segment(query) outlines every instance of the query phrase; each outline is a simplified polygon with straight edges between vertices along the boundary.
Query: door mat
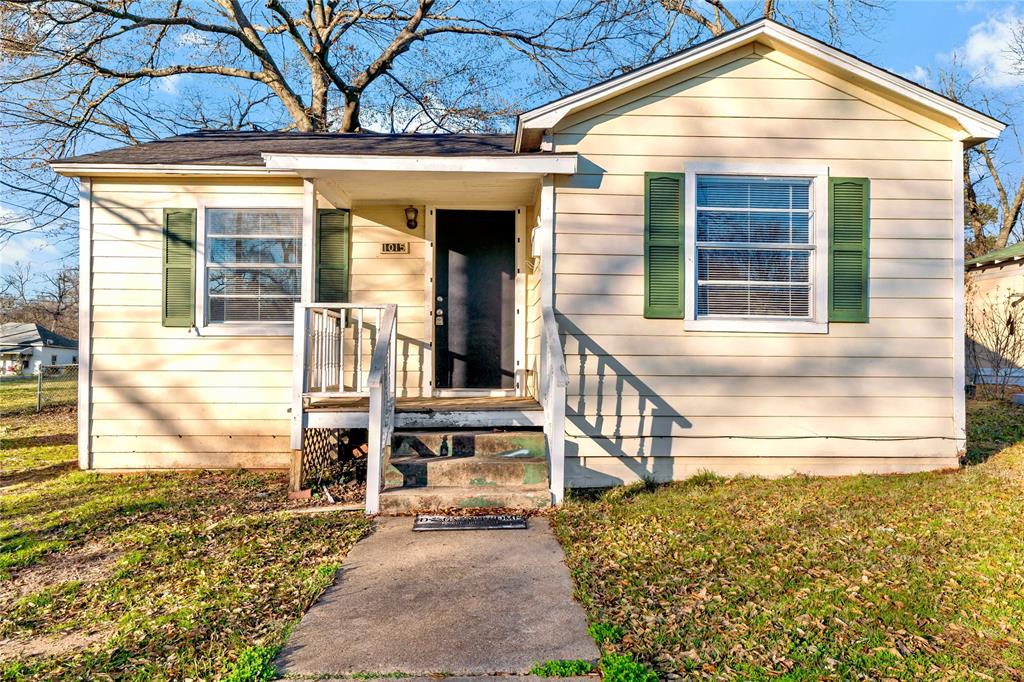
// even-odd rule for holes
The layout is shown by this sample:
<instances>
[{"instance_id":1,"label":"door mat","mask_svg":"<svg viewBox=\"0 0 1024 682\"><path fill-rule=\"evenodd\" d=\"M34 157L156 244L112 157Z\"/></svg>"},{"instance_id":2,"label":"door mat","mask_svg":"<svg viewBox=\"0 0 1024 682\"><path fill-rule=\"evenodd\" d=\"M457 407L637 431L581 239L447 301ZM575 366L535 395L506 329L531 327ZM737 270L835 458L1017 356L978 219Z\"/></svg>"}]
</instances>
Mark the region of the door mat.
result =
<instances>
[{"instance_id":1,"label":"door mat","mask_svg":"<svg viewBox=\"0 0 1024 682\"><path fill-rule=\"evenodd\" d=\"M447 515L435 515L419 514L415 519L413 531L444 531L467 530L522 530L527 529L527 518L519 515L489 515L469 516Z\"/></svg>"}]
</instances>

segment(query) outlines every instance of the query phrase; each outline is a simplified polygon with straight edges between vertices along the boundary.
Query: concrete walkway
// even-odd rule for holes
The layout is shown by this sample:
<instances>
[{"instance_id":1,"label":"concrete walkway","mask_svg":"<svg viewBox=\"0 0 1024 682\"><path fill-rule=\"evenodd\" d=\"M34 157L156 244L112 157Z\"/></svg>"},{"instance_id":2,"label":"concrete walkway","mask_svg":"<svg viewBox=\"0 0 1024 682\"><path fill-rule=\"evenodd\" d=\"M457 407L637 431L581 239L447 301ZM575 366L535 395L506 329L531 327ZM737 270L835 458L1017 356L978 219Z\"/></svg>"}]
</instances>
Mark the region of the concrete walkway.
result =
<instances>
[{"instance_id":1,"label":"concrete walkway","mask_svg":"<svg viewBox=\"0 0 1024 682\"><path fill-rule=\"evenodd\" d=\"M573 588L561 549L544 518L531 518L526 531L461 531L412 533L412 517L379 518L375 532L352 549L337 579L300 622L278 660L278 671L285 676L345 676L361 673L445 674L455 676L527 673L537 661L582 659L596 662L599 652L588 634L584 613L572 596Z\"/></svg>"}]
</instances>

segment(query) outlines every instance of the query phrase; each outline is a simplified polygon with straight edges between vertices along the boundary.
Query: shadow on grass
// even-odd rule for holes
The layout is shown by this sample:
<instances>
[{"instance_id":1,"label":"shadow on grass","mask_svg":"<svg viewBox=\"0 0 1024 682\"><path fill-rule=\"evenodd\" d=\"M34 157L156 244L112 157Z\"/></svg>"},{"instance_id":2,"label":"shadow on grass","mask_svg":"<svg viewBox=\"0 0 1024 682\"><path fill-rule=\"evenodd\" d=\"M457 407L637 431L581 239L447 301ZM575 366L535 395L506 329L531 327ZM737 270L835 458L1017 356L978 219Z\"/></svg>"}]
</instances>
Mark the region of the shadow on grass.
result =
<instances>
[{"instance_id":1,"label":"shadow on grass","mask_svg":"<svg viewBox=\"0 0 1024 682\"><path fill-rule=\"evenodd\" d=\"M1003 400L977 400L968 402L967 450L963 458L963 464L968 465L980 464L1004 449L1024 440L1024 406L1018 406Z\"/></svg>"}]
</instances>

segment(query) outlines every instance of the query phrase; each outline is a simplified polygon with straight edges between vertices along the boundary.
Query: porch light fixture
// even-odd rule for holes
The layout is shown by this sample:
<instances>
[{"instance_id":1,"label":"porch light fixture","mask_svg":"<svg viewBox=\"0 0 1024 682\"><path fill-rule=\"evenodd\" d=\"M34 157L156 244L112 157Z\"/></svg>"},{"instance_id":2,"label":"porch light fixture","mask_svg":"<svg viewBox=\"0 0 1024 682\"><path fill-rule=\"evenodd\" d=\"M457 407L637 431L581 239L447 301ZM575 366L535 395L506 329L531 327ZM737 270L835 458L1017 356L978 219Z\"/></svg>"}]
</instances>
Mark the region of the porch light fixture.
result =
<instances>
[{"instance_id":1,"label":"porch light fixture","mask_svg":"<svg viewBox=\"0 0 1024 682\"><path fill-rule=\"evenodd\" d=\"M407 222L407 228L414 231L418 225L417 219L418 217L418 209L412 205L405 208L405 215Z\"/></svg>"}]
</instances>

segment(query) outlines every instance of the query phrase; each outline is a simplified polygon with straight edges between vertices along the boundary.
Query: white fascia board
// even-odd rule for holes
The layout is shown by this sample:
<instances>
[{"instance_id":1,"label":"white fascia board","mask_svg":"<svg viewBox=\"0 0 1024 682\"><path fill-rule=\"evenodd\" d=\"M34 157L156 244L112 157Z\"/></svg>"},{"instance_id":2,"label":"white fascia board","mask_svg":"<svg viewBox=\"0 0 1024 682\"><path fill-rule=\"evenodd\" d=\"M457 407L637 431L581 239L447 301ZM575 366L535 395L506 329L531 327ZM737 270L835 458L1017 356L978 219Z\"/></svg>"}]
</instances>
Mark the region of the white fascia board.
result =
<instances>
[{"instance_id":1,"label":"white fascia board","mask_svg":"<svg viewBox=\"0 0 1024 682\"><path fill-rule=\"evenodd\" d=\"M49 165L57 173L65 177L104 176L141 176L182 175L253 176L295 176L295 172L288 172L255 166L206 165L176 164L110 164L66 163L54 162Z\"/></svg>"},{"instance_id":2,"label":"white fascia board","mask_svg":"<svg viewBox=\"0 0 1024 682\"><path fill-rule=\"evenodd\" d=\"M268 169L307 173L326 171L381 171L404 172L447 172L549 174L574 174L577 169L577 157L576 153L564 154L544 154L485 156L394 156L282 154L264 153L263 157Z\"/></svg>"},{"instance_id":3,"label":"white fascia board","mask_svg":"<svg viewBox=\"0 0 1024 682\"><path fill-rule=\"evenodd\" d=\"M954 118L964 129L970 138L978 140L996 138L1005 127L1004 123L949 100L937 94L824 44L800 33L769 20L763 20L684 52L679 55L636 70L611 81L591 87L520 115L517 122L516 141L518 146L524 129L548 130L568 115L738 47L762 37L790 45L823 61L857 76L885 90L910 99L930 109Z\"/></svg>"}]
</instances>

